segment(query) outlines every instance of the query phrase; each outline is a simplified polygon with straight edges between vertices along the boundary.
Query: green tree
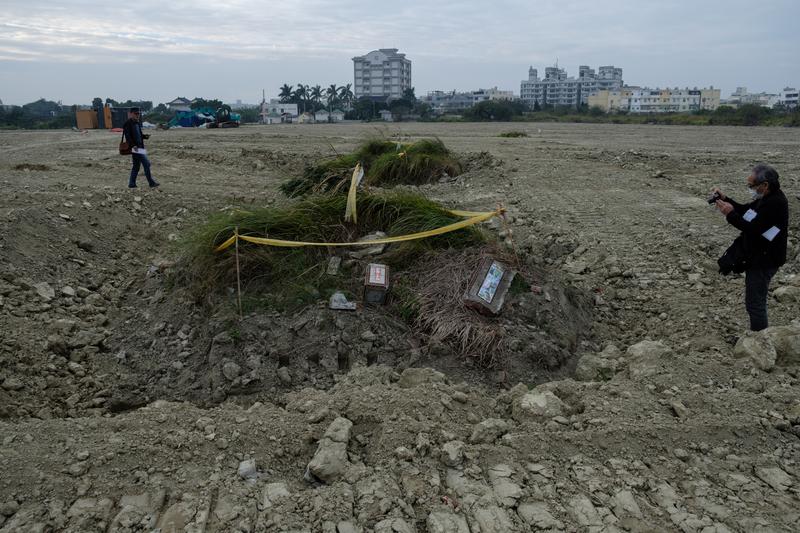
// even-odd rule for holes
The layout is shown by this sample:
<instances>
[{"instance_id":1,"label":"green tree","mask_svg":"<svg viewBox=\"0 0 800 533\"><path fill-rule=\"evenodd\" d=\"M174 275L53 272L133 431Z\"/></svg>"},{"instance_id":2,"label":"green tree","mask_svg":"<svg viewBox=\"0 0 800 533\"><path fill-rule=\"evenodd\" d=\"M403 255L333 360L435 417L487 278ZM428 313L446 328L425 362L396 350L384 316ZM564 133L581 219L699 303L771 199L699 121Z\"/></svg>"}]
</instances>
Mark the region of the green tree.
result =
<instances>
[{"instance_id":1,"label":"green tree","mask_svg":"<svg viewBox=\"0 0 800 533\"><path fill-rule=\"evenodd\" d=\"M212 99L208 100L203 98L195 98L190 105L190 109L194 110L204 108L210 108L216 110L224 105L222 101L218 99Z\"/></svg>"},{"instance_id":2,"label":"green tree","mask_svg":"<svg viewBox=\"0 0 800 533\"><path fill-rule=\"evenodd\" d=\"M364 96L354 101L351 110L346 113L346 118L360 120L371 120L377 118L380 110L387 109L387 105L384 101L378 102L368 97Z\"/></svg>"},{"instance_id":3,"label":"green tree","mask_svg":"<svg viewBox=\"0 0 800 533\"><path fill-rule=\"evenodd\" d=\"M509 121L516 116L521 116L526 109L525 104L519 101L495 100L488 100L479 103L468 109L464 113L464 117L469 120L480 121Z\"/></svg>"},{"instance_id":4,"label":"green tree","mask_svg":"<svg viewBox=\"0 0 800 533\"><path fill-rule=\"evenodd\" d=\"M309 95L309 87L301 83L299 83L293 94L294 101L303 107L301 113L305 113L306 109L306 105L308 101Z\"/></svg>"},{"instance_id":5,"label":"green tree","mask_svg":"<svg viewBox=\"0 0 800 533\"><path fill-rule=\"evenodd\" d=\"M349 83L339 88L339 98L345 105L349 109L351 108L355 99L354 94L352 90L352 84Z\"/></svg>"},{"instance_id":6,"label":"green tree","mask_svg":"<svg viewBox=\"0 0 800 533\"><path fill-rule=\"evenodd\" d=\"M316 85L310 88L309 95L312 105L312 111L315 115L318 109L322 107L321 102L323 95L323 91L321 85Z\"/></svg>"},{"instance_id":7,"label":"green tree","mask_svg":"<svg viewBox=\"0 0 800 533\"><path fill-rule=\"evenodd\" d=\"M335 84L331 84L325 91L328 107L328 111L332 112L335 107L340 102L339 93L339 89Z\"/></svg>"},{"instance_id":8,"label":"green tree","mask_svg":"<svg viewBox=\"0 0 800 533\"><path fill-rule=\"evenodd\" d=\"M95 97L92 101L92 108L95 109L99 109L103 107L103 100L99 97Z\"/></svg>"},{"instance_id":9,"label":"green tree","mask_svg":"<svg viewBox=\"0 0 800 533\"><path fill-rule=\"evenodd\" d=\"M285 84L279 88L279 98L281 103L288 103L292 101L293 95L293 86L291 85Z\"/></svg>"}]
</instances>

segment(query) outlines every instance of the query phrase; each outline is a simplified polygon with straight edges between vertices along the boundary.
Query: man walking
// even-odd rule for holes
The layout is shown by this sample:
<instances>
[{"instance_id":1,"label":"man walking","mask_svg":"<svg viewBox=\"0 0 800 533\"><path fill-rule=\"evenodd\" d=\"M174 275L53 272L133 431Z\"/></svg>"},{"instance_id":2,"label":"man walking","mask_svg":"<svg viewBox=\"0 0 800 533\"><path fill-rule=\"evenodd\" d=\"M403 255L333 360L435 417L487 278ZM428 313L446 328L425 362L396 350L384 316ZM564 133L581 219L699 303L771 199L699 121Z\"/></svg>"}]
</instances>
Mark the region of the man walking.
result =
<instances>
[{"instance_id":1,"label":"man walking","mask_svg":"<svg viewBox=\"0 0 800 533\"><path fill-rule=\"evenodd\" d=\"M747 186L753 201L746 204L740 204L727 197L717 189L713 190L720 195L715 204L729 223L741 231L743 256L745 265L745 306L750 318L750 329L754 331L762 330L768 327L767 302L769 284L779 267L786 263L787 249L788 217L788 200L780 188L778 172L771 166L764 164L757 164L747 179Z\"/></svg>"},{"instance_id":2,"label":"man walking","mask_svg":"<svg viewBox=\"0 0 800 533\"><path fill-rule=\"evenodd\" d=\"M151 175L150 164L144 144L144 140L149 138L149 135L143 134L140 121L140 108L134 107L129 110L129 117L123 127L124 135L129 145L132 149L132 167L130 175L128 188L137 188L136 180L140 167L144 166L144 172L150 188L156 188L160 184L154 180Z\"/></svg>"}]
</instances>

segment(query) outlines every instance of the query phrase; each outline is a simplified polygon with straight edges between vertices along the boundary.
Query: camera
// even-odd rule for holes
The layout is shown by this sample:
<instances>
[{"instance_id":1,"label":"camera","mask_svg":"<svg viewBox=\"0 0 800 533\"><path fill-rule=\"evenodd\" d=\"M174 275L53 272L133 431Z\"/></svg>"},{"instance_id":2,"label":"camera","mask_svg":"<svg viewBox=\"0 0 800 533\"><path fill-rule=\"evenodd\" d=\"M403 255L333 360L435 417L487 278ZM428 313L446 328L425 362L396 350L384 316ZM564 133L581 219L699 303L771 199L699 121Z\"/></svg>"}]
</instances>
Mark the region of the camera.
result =
<instances>
[{"instance_id":1,"label":"camera","mask_svg":"<svg viewBox=\"0 0 800 533\"><path fill-rule=\"evenodd\" d=\"M714 204L717 200L721 199L721 195L719 192L715 192L707 199L708 204Z\"/></svg>"}]
</instances>

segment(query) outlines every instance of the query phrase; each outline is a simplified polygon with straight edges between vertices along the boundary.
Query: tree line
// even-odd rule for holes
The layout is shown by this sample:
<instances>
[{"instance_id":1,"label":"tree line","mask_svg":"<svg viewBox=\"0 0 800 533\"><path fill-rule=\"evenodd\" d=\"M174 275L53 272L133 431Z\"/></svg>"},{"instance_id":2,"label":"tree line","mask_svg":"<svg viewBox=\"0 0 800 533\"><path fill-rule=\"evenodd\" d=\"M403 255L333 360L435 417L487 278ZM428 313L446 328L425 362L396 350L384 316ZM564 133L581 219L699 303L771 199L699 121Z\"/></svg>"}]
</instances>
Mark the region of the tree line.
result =
<instances>
[{"instance_id":1,"label":"tree line","mask_svg":"<svg viewBox=\"0 0 800 533\"><path fill-rule=\"evenodd\" d=\"M278 96L281 103L293 103L298 105L298 110L302 113L309 111L313 113L326 108L330 112L338 108L350 109L354 100L354 94L350 83L340 87L333 83L324 90L320 84L313 86L301 83L296 86L284 83L279 89Z\"/></svg>"},{"instance_id":2,"label":"tree line","mask_svg":"<svg viewBox=\"0 0 800 533\"><path fill-rule=\"evenodd\" d=\"M350 84L340 87L333 84L323 91L322 86L294 85L285 84L278 90L281 102L297 103L299 112L344 109L347 120L378 120L381 110L390 110L395 120L528 121L697 125L781 126L800 127L800 109L768 108L752 104L737 107L721 106L713 111L704 110L685 113L634 114L622 112L606 113L599 109L582 105L577 108L569 106L542 109L538 105L531 109L522 101L493 100L481 102L463 111L459 117L435 117L427 104L417 99L413 88L406 90L401 98L389 100L366 97L355 99ZM77 106L64 106L59 103L42 98L21 106L0 106L0 128L47 129L75 127L75 113ZM106 104L116 107L141 107L145 120L155 123L168 121L176 114L163 103L153 106L153 101L119 101L109 98L103 99L95 97L91 107L98 108ZM195 109L204 108L216 109L224 105L221 100L197 98L190 106ZM244 123L259 121L259 109L238 109Z\"/></svg>"}]
</instances>

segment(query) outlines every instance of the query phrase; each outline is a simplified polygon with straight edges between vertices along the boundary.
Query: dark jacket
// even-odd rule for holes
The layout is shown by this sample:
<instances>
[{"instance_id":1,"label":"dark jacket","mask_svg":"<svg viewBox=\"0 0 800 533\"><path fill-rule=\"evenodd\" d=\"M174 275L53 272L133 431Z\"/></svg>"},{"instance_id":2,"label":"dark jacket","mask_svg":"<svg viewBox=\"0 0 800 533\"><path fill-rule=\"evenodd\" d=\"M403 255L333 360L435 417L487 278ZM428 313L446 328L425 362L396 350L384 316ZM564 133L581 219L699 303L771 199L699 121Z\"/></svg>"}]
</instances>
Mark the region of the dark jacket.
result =
<instances>
[{"instance_id":1,"label":"dark jacket","mask_svg":"<svg viewBox=\"0 0 800 533\"><path fill-rule=\"evenodd\" d=\"M130 147L135 147L144 148L144 137L142 133L141 125L137 119L130 118L124 123L123 128L124 136Z\"/></svg>"},{"instance_id":2,"label":"dark jacket","mask_svg":"<svg viewBox=\"0 0 800 533\"><path fill-rule=\"evenodd\" d=\"M788 203L786 195L779 189L771 192L762 198L746 204L740 204L728 198L726 199L735 209L726 216L727 222L742 231L744 257L747 269L760 268L778 268L786 262L787 252L788 222ZM769 241L769 230L775 231L777 228L777 234ZM752 210L755 216L747 213Z\"/></svg>"}]
</instances>

